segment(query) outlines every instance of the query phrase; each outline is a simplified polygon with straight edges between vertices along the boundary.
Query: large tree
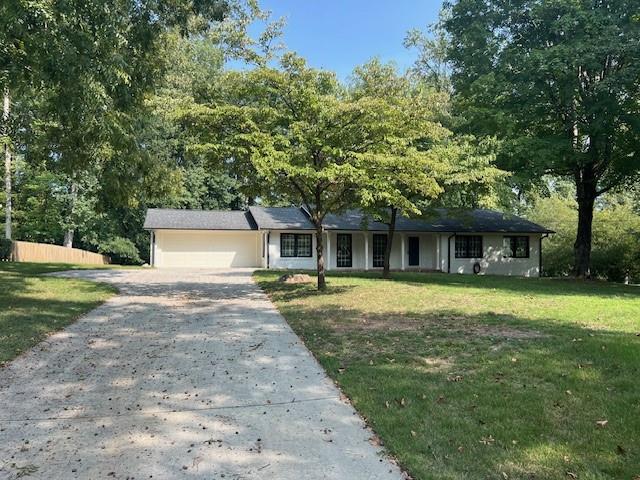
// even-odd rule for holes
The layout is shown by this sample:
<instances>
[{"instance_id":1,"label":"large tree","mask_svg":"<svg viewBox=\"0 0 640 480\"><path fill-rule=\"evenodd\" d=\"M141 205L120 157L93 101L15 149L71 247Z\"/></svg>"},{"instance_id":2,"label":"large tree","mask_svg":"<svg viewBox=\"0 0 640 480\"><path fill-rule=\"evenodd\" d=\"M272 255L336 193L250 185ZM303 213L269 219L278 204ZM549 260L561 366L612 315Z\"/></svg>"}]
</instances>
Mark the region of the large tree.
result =
<instances>
[{"instance_id":1,"label":"large tree","mask_svg":"<svg viewBox=\"0 0 640 480\"><path fill-rule=\"evenodd\" d=\"M119 199L125 204L132 183L138 182L150 159L145 153L146 146L138 141L138 132L145 116L144 98L158 85L168 64L162 50L171 31L210 37L216 44L235 55L257 56L253 43L245 33L253 18L267 19L254 0L155 0L107 2L92 0L73 0L64 2L8 0L0 5L0 88L18 110L34 96L39 98L35 119L39 125L39 138L24 138L24 132L32 133L36 131L31 124L18 125L8 114L3 115L2 131L6 162L5 177L7 188L6 225L9 233L11 221L11 154L15 151L19 155L34 151L33 145L38 143L40 152L59 173L69 180L69 193L77 192L80 177L87 171L101 172L100 185L108 188L112 200ZM71 246L74 228L69 226L65 243ZM35 157L27 154L27 162Z\"/></svg>"},{"instance_id":2,"label":"large tree","mask_svg":"<svg viewBox=\"0 0 640 480\"><path fill-rule=\"evenodd\" d=\"M624 0L587 1L489 0L459 0L446 4L443 25L450 41L448 55L452 69L452 82L458 107L468 120L466 127L480 135L496 135L502 140L501 161L521 180L535 182L547 173L571 179L575 184L578 209L578 222L574 250L576 276L589 277L594 203L600 195L630 182L640 169L638 150L640 143L640 29L637 4Z\"/></svg>"},{"instance_id":3,"label":"large tree","mask_svg":"<svg viewBox=\"0 0 640 480\"><path fill-rule=\"evenodd\" d=\"M325 270L323 221L328 214L337 213L355 204L358 190L364 178L363 156L385 152L389 147L388 137L394 134L395 112L379 99L368 95L354 97L338 82L334 74L308 67L302 59L292 54L283 56L280 68L260 68L244 76L246 90L242 105L237 106L239 132L236 139L241 149L250 148L252 162L258 175L262 179L266 192L295 204L301 204L308 212L316 231L318 289L325 289ZM227 107L222 113L230 112Z\"/></svg>"},{"instance_id":4,"label":"large tree","mask_svg":"<svg viewBox=\"0 0 640 480\"><path fill-rule=\"evenodd\" d=\"M445 170L449 170L447 163L449 159L446 155L433 155L434 147L443 143L450 132L439 123L447 96L427 87L421 82L414 82L408 76L398 74L396 66L391 63L383 64L376 58L366 64L358 67L354 70L350 87L350 94L353 99L370 98L382 103L384 107L386 128L377 131L383 136L375 141L379 147L359 155L361 167L365 172L358 186L358 200L364 211L388 226L388 232L383 267L383 278L390 278L390 260L398 214L418 215L422 213L418 204L437 197L443 190L438 181Z\"/></svg>"},{"instance_id":5,"label":"large tree","mask_svg":"<svg viewBox=\"0 0 640 480\"><path fill-rule=\"evenodd\" d=\"M393 64L383 64L376 59L354 70L351 88L352 97L357 98L364 96L382 101L386 107L387 128L377 150L360 156L365 173L359 188L359 201L365 211L388 226L388 232L383 270L383 278L390 278L390 259L398 215L413 216L430 215L443 197L448 206L465 208L491 205L497 197L495 188L504 181L505 173L497 168L491 147L468 136L454 135L450 126L456 122L450 115L450 96L443 76L436 79L429 73L418 69L401 76Z\"/></svg>"}]
</instances>

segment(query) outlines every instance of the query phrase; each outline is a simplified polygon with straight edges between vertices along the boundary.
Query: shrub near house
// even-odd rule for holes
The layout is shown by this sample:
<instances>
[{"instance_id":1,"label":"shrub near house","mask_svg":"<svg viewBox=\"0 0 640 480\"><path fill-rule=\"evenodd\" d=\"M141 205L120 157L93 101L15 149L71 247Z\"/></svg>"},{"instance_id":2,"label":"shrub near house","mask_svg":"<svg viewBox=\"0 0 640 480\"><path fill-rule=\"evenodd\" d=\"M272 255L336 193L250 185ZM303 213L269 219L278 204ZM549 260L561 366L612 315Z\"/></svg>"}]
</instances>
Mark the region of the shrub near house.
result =
<instances>
[{"instance_id":1,"label":"shrub near house","mask_svg":"<svg viewBox=\"0 0 640 480\"><path fill-rule=\"evenodd\" d=\"M117 237L100 244L99 248L99 252L110 257L112 263L123 265L138 265L143 264L136 246L131 240L121 237Z\"/></svg>"},{"instance_id":2,"label":"shrub near house","mask_svg":"<svg viewBox=\"0 0 640 480\"><path fill-rule=\"evenodd\" d=\"M0 239L0 261L4 260L8 260L11 254L12 248L12 244L11 240L5 239Z\"/></svg>"}]
</instances>

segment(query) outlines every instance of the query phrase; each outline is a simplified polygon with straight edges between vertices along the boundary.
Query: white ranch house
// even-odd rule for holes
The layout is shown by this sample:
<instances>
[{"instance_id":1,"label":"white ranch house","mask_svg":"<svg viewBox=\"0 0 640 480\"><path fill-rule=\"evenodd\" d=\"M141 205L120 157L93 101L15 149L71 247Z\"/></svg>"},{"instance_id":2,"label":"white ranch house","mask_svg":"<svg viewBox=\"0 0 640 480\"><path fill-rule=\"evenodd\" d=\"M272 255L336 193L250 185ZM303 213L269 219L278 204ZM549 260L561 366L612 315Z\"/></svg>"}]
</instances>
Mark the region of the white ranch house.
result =
<instances>
[{"instance_id":1,"label":"white ranch house","mask_svg":"<svg viewBox=\"0 0 640 480\"><path fill-rule=\"evenodd\" d=\"M294 207L251 207L245 211L213 211L158 209L148 209L144 227L151 232L151 265L157 267L187 267L210 268L255 267L278 269L316 269L316 240L314 228L305 209ZM416 270L468 274L472 273L526 276L540 276L542 241L552 231L519 217L489 210L454 211L439 209L432 214L416 219L399 216L392 246L391 268L397 270ZM340 215L328 215L324 223L325 261L327 270L373 270L382 268L387 238L387 225L367 219L357 210Z\"/></svg>"}]
</instances>

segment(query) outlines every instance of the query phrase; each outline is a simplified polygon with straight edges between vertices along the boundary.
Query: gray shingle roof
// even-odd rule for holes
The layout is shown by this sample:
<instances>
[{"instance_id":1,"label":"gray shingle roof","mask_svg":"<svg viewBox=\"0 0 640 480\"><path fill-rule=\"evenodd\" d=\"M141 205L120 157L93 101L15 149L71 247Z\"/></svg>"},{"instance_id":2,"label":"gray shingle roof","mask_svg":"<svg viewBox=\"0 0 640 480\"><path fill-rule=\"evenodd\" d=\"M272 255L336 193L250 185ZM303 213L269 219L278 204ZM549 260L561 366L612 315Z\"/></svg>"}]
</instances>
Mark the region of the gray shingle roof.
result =
<instances>
[{"instance_id":1,"label":"gray shingle roof","mask_svg":"<svg viewBox=\"0 0 640 480\"><path fill-rule=\"evenodd\" d=\"M244 211L197 210L173 209L148 209L144 225L144 229L174 229L197 230L253 230L257 229L254 220L248 212Z\"/></svg>"},{"instance_id":2,"label":"gray shingle roof","mask_svg":"<svg viewBox=\"0 0 640 480\"><path fill-rule=\"evenodd\" d=\"M248 208L257 225L260 229L296 229L313 230L314 226L300 207L267 207L253 206Z\"/></svg>"},{"instance_id":3,"label":"gray shingle roof","mask_svg":"<svg viewBox=\"0 0 640 480\"><path fill-rule=\"evenodd\" d=\"M471 210L436 209L424 213L420 218L407 218L403 216L397 216L396 231L459 233L471 232L492 233L551 233L553 232L541 226L517 216L490 210L479 209ZM329 230L357 230L365 228L371 231L387 231L387 225L368 218L361 212L357 210L351 210L339 215L329 215L325 218L324 227Z\"/></svg>"},{"instance_id":4,"label":"gray shingle roof","mask_svg":"<svg viewBox=\"0 0 640 480\"><path fill-rule=\"evenodd\" d=\"M251 206L248 211L208 211L165 209L148 209L144 225L146 229L228 230L314 230L313 226L305 212L299 207L267 207ZM399 215L395 229L400 232L485 233L553 233L552 231L520 217L495 211L482 209L470 210L435 209L425 213L419 218L407 218ZM366 229L370 231L387 231L387 226L368 217L358 210L351 210L338 215L327 215L324 222L324 228L328 230L355 230Z\"/></svg>"}]
</instances>

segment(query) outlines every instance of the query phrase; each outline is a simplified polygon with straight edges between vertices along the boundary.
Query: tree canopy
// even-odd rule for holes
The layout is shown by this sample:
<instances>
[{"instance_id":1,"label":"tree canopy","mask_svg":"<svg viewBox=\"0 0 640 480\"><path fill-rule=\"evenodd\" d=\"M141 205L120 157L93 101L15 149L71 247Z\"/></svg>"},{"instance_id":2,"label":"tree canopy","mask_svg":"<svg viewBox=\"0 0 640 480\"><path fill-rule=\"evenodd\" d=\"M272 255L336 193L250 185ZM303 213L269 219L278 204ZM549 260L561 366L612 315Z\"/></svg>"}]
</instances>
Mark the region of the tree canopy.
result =
<instances>
[{"instance_id":1,"label":"tree canopy","mask_svg":"<svg viewBox=\"0 0 640 480\"><path fill-rule=\"evenodd\" d=\"M633 2L618 0L599 2L576 1L566 2L460 0L449 4L442 25L451 43L447 53L452 69L452 82L458 111L463 112L466 130L481 135L496 135L501 140L500 163L515 173L514 178L524 184L537 182L545 172L574 181L578 210L578 223L574 247L575 273L579 276L589 276L592 222L595 200L601 195L632 182L640 169L640 160L637 153L640 139L640 48L640 23Z\"/></svg>"},{"instance_id":2,"label":"tree canopy","mask_svg":"<svg viewBox=\"0 0 640 480\"><path fill-rule=\"evenodd\" d=\"M252 161L258 173L271 189L291 202L302 204L307 210L316 229L316 243L318 275L318 288L323 289L325 285L324 264L324 234L322 224L327 214L340 212L356 203L359 187L364 180L363 156L388 150L391 145L387 138L394 135L394 117L398 112L389 108L381 99L370 96L353 96L338 82L333 74L308 67L304 60L294 55L284 55L280 69L264 68L250 73L246 79L256 92L256 101L253 108Z\"/></svg>"}]
</instances>

